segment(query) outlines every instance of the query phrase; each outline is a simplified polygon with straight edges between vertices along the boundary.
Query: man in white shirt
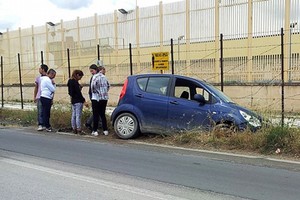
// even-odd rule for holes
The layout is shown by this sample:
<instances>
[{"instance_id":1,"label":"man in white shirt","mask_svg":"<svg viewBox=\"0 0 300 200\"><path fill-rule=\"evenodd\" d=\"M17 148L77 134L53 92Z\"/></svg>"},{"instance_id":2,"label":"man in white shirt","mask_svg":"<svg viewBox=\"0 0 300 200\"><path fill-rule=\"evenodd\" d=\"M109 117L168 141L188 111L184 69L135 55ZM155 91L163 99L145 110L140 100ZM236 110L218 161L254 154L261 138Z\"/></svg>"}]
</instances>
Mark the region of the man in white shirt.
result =
<instances>
[{"instance_id":1,"label":"man in white shirt","mask_svg":"<svg viewBox=\"0 0 300 200\"><path fill-rule=\"evenodd\" d=\"M41 94L40 99L42 104L43 116L43 122L46 128L46 131L51 132L52 130L50 123L50 114L53 98L55 90L56 89L55 84L53 80L54 79L56 75L56 71L52 69L50 69L47 74L47 76L45 76L41 77Z\"/></svg>"},{"instance_id":2,"label":"man in white shirt","mask_svg":"<svg viewBox=\"0 0 300 200\"><path fill-rule=\"evenodd\" d=\"M47 76L48 66L44 64L41 64L39 68L39 70L40 76L37 77L35 81L34 96L34 102L37 103L38 121L38 131L41 131L45 129L42 116L42 105L40 100L41 90L41 82L40 80L42 76Z\"/></svg>"}]
</instances>

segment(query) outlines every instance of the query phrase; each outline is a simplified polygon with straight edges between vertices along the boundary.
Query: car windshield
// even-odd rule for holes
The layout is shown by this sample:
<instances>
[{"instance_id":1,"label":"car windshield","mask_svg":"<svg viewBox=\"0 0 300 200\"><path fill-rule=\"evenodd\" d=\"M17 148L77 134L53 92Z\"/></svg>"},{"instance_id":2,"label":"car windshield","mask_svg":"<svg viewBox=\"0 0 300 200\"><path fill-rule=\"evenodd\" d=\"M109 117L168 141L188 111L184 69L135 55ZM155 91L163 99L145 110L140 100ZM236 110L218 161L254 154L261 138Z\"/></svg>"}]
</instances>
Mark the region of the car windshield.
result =
<instances>
[{"instance_id":1,"label":"car windshield","mask_svg":"<svg viewBox=\"0 0 300 200\"><path fill-rule=\"evenodd\" d=\"M233 100L232 100L221 91L217 88L207 83L206 82L207 87L216 95L223 101L229 103L234 103Z\"/></svg>"}]
</instances>

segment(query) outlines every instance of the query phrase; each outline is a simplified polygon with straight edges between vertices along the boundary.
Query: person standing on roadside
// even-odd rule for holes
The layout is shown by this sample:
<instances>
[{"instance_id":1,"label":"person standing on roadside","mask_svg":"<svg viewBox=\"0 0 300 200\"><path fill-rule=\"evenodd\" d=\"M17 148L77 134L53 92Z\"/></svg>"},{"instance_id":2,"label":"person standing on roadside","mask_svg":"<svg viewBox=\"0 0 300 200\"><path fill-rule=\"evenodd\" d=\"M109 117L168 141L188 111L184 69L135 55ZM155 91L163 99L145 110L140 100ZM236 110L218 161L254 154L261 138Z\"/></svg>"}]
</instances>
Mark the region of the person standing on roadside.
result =
<instances>
[{"instance_id":1,"label":"person standing on roadside","mask_svg":"<svg viewBox=\"0 0 300 200\"><path fill-rule=\"evenodd\" d=\"M54 79L56 75L56 71L53 69L49 69L49 70L46 76L41 77L41 95L40 99L42 104L43 120L43 122L46 128L46 131L51 132L52 132L52 128L50 124L50 115L51 107L53 103L53 99L54 93L56 88L55 83L53 79Z\"/></svg>"},{"instance_id":2,"label":"person standing on roadside","mask_svg":"<svg viewBox=\"0 0 300 200\"><path fill-rule=\"evenodd\" d=\"M100 66L99 68L99 72L103 74L105 77L106 72L106 68L104 66ZM107 82L108 91L109 91L110 85L108 81Z\"/></svg>"},{"instance_id":3,"label":"person standing on roadside","mask_svg":"<svg viewBox=\"0 0 300 200\"><path fill-rule=\"evenodd\" d=\"M67 84L68 88L68 94L69 94L71 98L72 110L71 125L74 133L77 134L83 134L81 126L81 119L83 106L85 103L85 99L82 94L81 89L82 91L82 87L79 83L79 81L83 76L84 75L82 71L80 70L74 70L72 74L72 77L69 79Z\"/></svg>"},{"instance_id":4,"label":"person standing on roadside","mask_svg":"<svg viewBox=\"0 0 300 200\"><path fill-rule=\"evenodd\" d=\"M89 84L89 89L88 91L89 99L92 100L92 97L91 84L93 76L99 72L99 67L98 69L97 65L93 64L89 67L90 72L92 76L90 79ZM93 115L91 115L87 120L85 124L86 127L92 131L93 130L92 123L93 119Z\"/></svg>"},{"instance_id":5,"label":"person standing on roadside","mask_svg":"<svg viewBox=\"0 0 300 200\"><path fill-rule=\"evenodd\" d=\"M85 124L85 126L92 130L93 116L92 114L87 120ZM98 67L98 69L99 73L103 73L101 74L105 75L106 71L105 67L102 66ZM101 118L99 118L99 125L97 126L102 126ZM91 100L91 91L89 88L89 94ZM108 82L108 91L110 86ZM91 78L90 82L91 84L92 76Z\"/></svg>"},{"instance_id":6,"label":"person standing on roadside","mask_svg":"<svg viewBox=\"0 0 300 200\"><path fill-rule=\"evenodd\" d=\"M48 67L47 65L43 64L41 64L39 68L39 70L40 76L36 77L35 81L34 96L34 102L37 103L37 111L38 117L37 115L38 123L38 131L41 131L45 129L43 121L42 110L42 105L40 100L41 90L41 77L45 76L47 75Z\"/></svg>"},{"instance_id":7,"label":"person standing on roadside","mask_svg":"<svg viewBox=\"0 0 300 200\"><path fill-rule=\"evenodd\" d=\"M93 130L92 135L94 136L98 136L98 132L97 131L98 127L99 117L100 116L102 123L103 134L108 136L108 131L107 122L105 114L107 104L108 100L108 95L109 85L105 75L100 72L94 75L93 74L92 80L90 86L91 92L91 96L93 115Z\"/></svg>"}]
</instances>

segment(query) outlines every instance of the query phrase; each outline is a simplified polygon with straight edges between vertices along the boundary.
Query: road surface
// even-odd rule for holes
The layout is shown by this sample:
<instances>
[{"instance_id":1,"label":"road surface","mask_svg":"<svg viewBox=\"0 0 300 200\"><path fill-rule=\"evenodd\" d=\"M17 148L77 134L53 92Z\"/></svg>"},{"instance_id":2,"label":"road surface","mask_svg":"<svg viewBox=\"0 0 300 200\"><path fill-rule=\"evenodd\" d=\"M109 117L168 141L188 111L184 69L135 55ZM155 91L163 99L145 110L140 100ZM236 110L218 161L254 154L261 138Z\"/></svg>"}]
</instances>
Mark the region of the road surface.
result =
<instances>
[{"instance_id":1,"label":"road surface","mask_svg":"<svg viewBox=\"0 0 300 200\"><path fill-rule=\"evenodd\" d=\"M269 160L261 157L222 155L208 152L191 151L138 144L128 141L119 140L109 141L103 136L96 138L40 132L28 129L0 128L0 199L118 199L122 200L131 199L217 199L260 199L265 200L281 199L298 200L300 195L300 165L296 162L281 162Z\"/></svg>"}]
</instances>

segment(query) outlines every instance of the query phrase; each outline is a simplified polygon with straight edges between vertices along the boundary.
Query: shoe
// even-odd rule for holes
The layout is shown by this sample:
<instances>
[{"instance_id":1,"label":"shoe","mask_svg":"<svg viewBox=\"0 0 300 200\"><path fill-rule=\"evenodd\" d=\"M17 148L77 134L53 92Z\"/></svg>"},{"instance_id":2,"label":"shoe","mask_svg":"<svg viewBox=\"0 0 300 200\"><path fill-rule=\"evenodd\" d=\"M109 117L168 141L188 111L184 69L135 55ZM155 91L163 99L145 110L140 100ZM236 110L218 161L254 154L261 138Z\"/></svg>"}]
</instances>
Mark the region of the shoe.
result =
<instances>
[{"instance_id":1,"label":"shoe","mask_svg":"<svg viewBox=\"0 0 300 200\"><path fill-rule=\"evenodd\" d=\"M96 131L94 131L90 134L93 136L98 136L98 132Z\"/></svg>"},{"instance_id":2,"label":"shoe","mask_svg":"<svg viewBox=\"0 0 300 200\"><path fill-rule=\"evenodd\" d=\"M52 128L50 127L45 129L47 130L45 131L49 132L52 132Z\"/></svg>"},{"instance_id":3,"label":"shoe","mask_svg":"<svg viewBox=\"0 0 300 200\"><path fill-rule=\"evenodd\" d=\"M85 123L85 127L92 131L92 127L91 124Z\"/></svg>"},{"instance_id":4,"label":"shoe","mask_svg":"<svg viewBox=\"0 0 300 200\"><path fill-rule=\"evenodd\" d=\"M107 130L103 131L103 134L106 136L109 134Z\"/></svg>"},{"instance_id":5,"label":"shoe","mask_svg":"<svg viewBox=\"0 0 300 200\"><path fill-rule=\"evenodd\" d=\"M75 129L74 129L71 131L75 134L77 134L79 132Z\"/></svg>"},{"instance_id":6,"label":"shoe","mask_svg":"<svg viewBox=\"0 0 300 200\"><path fill-rule=\"evenodd\" d=\"M42 126L40 125L39 124L37 131L43 131L44 130Z\"/></svg>"}]
</instances>

